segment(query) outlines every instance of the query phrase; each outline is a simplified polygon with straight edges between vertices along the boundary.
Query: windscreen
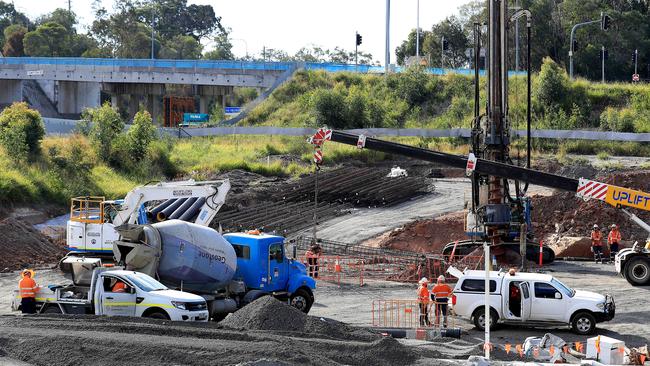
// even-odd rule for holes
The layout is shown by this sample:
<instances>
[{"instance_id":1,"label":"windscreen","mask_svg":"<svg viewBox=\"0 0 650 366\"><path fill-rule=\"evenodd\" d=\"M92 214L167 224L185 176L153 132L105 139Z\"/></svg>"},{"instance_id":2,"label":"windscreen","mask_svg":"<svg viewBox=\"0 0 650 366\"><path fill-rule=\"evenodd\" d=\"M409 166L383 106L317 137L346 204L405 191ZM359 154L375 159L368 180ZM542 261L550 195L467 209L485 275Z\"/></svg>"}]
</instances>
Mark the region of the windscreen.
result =
<instances>
[{"instance_id":1,"label":"windscreen","mask_svg":"<svg viewBox=\"0 0 650 366\"><path fill-rule=\"evenodd\" d=\"M572 297L575 295L575 290L572 289L564 284L560 281L554 278L551 281L551 283L557 287L559 287L567 296Z\"/></svg>"},{"instance_id":2,"label":"windscreen","mask_svg":"<svg viewBox=\"0 0 650 366\"><path fill-rule=\"evenodd\" d=\"M127 278L136 286L142 290L146 292L161 290L167 290L168 288L153 278L145 275L126 275Z\"/></svg>"}]
</instances>

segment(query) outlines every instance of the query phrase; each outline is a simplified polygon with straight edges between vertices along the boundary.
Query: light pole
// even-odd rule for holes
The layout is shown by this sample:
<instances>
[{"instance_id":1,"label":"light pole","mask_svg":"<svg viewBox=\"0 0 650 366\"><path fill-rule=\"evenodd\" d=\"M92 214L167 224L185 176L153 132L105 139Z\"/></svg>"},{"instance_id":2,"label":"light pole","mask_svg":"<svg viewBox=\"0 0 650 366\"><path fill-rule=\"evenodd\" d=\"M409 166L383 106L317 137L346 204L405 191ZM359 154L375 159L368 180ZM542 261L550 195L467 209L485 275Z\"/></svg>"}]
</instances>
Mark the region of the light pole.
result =
<instances>
[{"instance_id":1,"label":"light pole","mask_svg":"<svg viewBox=\"0 0 650 366\"><path fill-rule=\"evenodd\" d=\"M386 30L385 39L385 74L389 74L390 62L390 43L389 39L390 33L390 0L386 0L386 27L385 32Z\"/></svg>"},{"instance_id":2,"label":"light pole","mask_svg":"<svg viewBox=\"0 0 650 366\"><path fill-rule=\"evenodd\" d=\"M416 59L419 66L419 0L417 0L417 8L416 27Z\"/></svg>"},{"instance_id":3,"label":"light pole","mask_svg":"<svg viewBox=\"0 0 650 366\"><path fill-rule=\"evenodd\" d=\"M574 44L574 38L576 30L580 27L600 22L603 30L606 30L606 27L604 27L603 21L607 15L604 15L601 11L601 15L600 19L585 22L576 24L572 27L570 39L570 44L569 59L570 63L569 68L569 73L570 79L573 79L573 66Z\"/></svg>"}]
</instances>

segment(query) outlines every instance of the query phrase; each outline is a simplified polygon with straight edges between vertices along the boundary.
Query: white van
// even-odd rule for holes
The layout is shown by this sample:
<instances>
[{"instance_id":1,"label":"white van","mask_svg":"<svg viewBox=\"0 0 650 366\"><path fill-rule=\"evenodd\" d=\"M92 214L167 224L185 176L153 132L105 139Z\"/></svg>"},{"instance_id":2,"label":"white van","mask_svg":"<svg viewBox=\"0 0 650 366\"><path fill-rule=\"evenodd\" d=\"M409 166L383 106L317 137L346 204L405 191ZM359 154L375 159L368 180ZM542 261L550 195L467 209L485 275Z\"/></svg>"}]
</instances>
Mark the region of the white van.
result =
<instances>
[{"instance_id":1,"label":"white van","mask_svg":"<svg viewBox=\"0 0 650 366\"><path fill-rule=\"evenodd\" d=\"M575 333L582 335L594 333L596 323L612 320L615 314L615 304L612 296L572 289L551 275L518 272L513 275L503 272L490 271L490 327L492 328L497 322L538 327L570 326ZM459 279L452 293L456 296L455 313L472 321L478 329L483 330L485 326L484 302L485 280L485 272L474 270L462 272L452 267L449 272Z\"/></svg>"}]
</instances>

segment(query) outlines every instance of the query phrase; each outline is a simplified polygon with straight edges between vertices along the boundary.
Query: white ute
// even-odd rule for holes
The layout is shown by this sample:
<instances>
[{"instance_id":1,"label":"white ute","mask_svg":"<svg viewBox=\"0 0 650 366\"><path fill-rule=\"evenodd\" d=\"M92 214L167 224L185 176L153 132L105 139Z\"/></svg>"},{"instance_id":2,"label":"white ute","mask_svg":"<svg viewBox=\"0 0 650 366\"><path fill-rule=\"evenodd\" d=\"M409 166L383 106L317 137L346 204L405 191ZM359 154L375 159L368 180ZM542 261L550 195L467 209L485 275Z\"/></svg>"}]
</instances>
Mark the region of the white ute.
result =
<instances>
[{"instance_id":1,"label":"white ute","mask_svg":"<svg viewBox=\"0 0 650 366\"><path fill-rule=\"evenodd\" d=\"M176 321L208 321L208 311L205 299L200 296L181 291L171 290L150 276L142 273L117 269L110 267L101 267L101 259L77 258L69 258L65 260L71 265L73 284L62 286L54 286L39 289L36 295L36 305L38 313L54 314L89 314L115 316L129 316L165 319ZM20 297L17 289L12 302L12 310L16 311L20 310ZM113 292L113 287L118 280L126 285L124 292Z\"/></svg>"},{"instance_id":2,"label":"white ute","mask_svg":"<svg viewBox=\"0 0 650 366\"><path fill-rule=\"evenodd\" d=\"M570 326L575 333L582 335L594 333L596 323L612 320L615 314L615 304L612 295L603 295L587 291L572 289L551 275L519 272L512 275L506 272L490 271L490 328L497 322L538 327ZM459 279L453 291L457 299L453 309L457 315L471 320L478 329L484 330L485 324L484 304L485 272L478 270L469 270L462 272L452 267L448 272Z\"/></svg>"}]
</instances>

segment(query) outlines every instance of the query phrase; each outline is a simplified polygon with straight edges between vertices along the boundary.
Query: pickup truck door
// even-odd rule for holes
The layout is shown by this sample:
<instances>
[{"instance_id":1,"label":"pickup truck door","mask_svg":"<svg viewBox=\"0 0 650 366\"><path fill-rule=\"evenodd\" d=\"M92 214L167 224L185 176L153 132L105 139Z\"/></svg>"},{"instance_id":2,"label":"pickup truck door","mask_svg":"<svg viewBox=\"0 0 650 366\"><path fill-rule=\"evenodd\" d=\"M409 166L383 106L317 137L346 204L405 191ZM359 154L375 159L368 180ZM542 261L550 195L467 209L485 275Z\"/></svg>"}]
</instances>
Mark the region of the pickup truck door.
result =
<instances>
[{"instance_id":1,"label":"pickup truck door","mask_svg":"<svg viewBox=\"0 0 650 366\"><path fill-rule=\"evenodd\" d=\"M533 287L533 293L531 297L532 301L532 314L535 314L535 320L552 321L561 321L565 318L566 306L566 302L561 292L550 283L535 281Z\"/></svg>"},{"instance_id":2,"label":"pickup truck door","mask_svg":"<svg viewBox=\"0 0 650 366\"><path fill-rule=\"evenodd\" d=\"M120 277L106 275L101 277L103 289L101 297L102 309L103 315L131 316L135 316L136 300L136 291L132 284ZM118 280L126 284L125 292L113 292L113 289Z\"/></svg>"},{"instance_id":3,"label":"pickup truck door","mask_svg":"<svg viewBox=\"0 0 650 366\"><path fill-rule=\"evenodd\" d=\"M520 290L521 296L521 321L525 321L530 320L531 314L531 308L532 298L529 284L526 282L522 282L518 285Z\"/></svg>"}]
</instances>

